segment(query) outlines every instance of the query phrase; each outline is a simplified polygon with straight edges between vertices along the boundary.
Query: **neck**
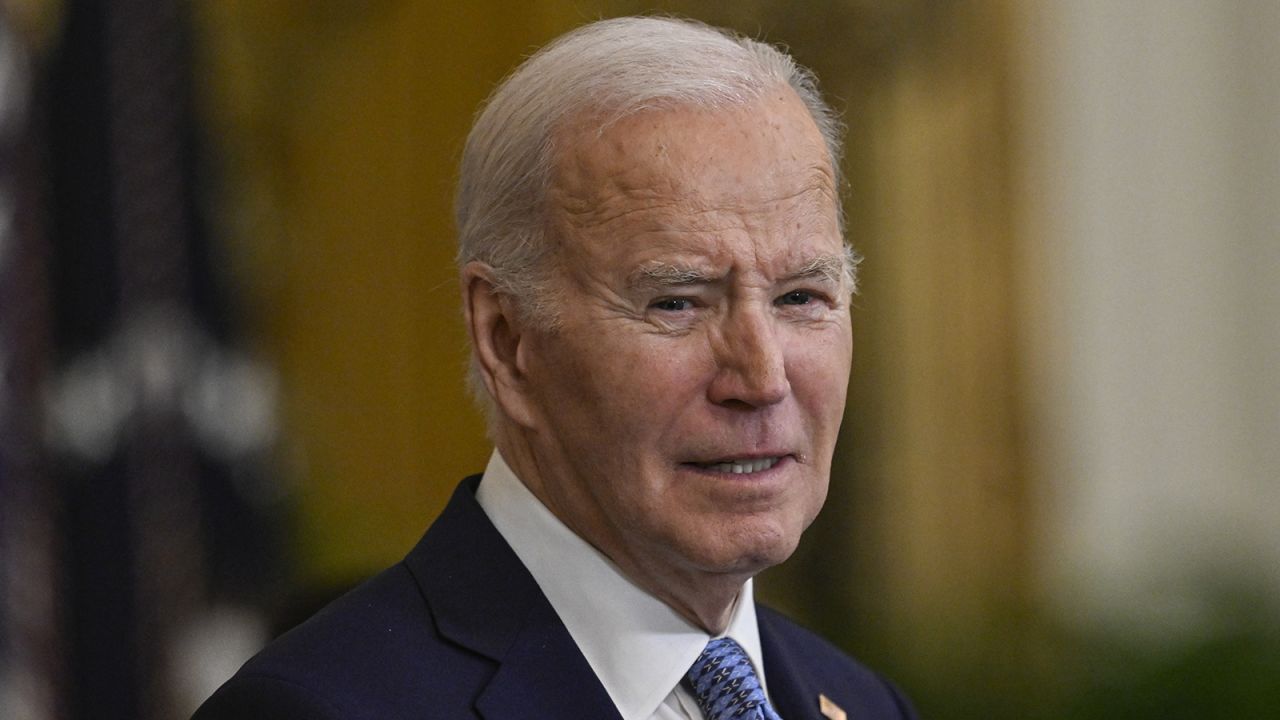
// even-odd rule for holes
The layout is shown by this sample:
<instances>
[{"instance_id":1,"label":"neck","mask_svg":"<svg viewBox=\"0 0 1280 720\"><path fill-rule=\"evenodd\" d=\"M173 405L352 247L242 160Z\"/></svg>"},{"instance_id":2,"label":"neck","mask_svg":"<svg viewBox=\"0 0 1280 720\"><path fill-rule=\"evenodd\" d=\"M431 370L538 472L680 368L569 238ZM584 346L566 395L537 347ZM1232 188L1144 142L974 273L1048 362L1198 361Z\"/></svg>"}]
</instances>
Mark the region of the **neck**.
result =
<instances>
[{"instance_id":1,"label":"neck","mask_svg":"<svg viewBox=\"0 0 1280 720\"><path fill-rule=\"evenodd\" d=\"M736 603L749 576L744 577L736 575L716 577L701 573L696 577L683 579L667 573L661 580L644 575L643 568L634 566L630 569L623 563L611 558L632 581L666 604L691 623L714 636L724 632L732 618Z\"/></svg>"}]
</instances>

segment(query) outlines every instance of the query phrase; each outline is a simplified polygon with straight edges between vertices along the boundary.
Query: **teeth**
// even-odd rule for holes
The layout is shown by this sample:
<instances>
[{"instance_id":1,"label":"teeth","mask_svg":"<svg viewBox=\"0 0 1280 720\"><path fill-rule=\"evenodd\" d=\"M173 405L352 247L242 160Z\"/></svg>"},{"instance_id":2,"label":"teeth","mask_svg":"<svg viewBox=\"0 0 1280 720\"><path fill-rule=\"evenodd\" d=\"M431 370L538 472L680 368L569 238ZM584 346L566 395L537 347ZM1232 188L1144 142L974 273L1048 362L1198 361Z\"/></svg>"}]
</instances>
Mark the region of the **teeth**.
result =
<instances>
[{"instance_id":1,"label":"teeth","mask_svg":"<svg viewBox=\"0 0 1280 720\"><path fill-rule=\"evenodd\" d=\"M778 462L778 458L773 458L730 460L724 462L711 464L704 466L708 469L717 472L737 474L751 474L772 468Z\"/></svg>"}]
</instances>

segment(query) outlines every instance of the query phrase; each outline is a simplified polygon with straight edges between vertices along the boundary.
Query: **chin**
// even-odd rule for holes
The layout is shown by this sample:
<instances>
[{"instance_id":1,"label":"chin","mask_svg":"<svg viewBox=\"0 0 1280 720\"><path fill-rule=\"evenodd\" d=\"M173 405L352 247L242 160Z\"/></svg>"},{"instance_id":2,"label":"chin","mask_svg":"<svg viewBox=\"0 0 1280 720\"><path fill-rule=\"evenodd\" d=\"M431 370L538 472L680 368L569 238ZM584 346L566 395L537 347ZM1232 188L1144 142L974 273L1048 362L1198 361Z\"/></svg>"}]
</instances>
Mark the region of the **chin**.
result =
<instances>
[{"instance_id":1,"label":"chin","mask_svg":"<svg viewBox=\"0 0 1280 720\"><path fill-rule=\"evenodd\" d=\"M785 532L775 526L770 528L740 528L738 533L731 533L727 543L720 543L713 552L702 558L704 567L713 572L740 575L747 577L753 576L788 559L798 546L800 532Z\"/></svg>"}]
</instances>

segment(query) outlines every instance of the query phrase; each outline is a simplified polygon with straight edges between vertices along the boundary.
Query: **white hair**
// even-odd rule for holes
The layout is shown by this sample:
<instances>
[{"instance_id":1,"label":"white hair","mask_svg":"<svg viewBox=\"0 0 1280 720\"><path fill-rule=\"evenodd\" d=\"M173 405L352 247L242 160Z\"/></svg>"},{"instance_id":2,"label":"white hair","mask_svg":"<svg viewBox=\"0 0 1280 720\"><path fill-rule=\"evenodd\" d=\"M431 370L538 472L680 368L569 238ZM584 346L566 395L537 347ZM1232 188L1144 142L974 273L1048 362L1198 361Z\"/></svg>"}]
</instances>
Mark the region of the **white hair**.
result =
<instances>
[{"instance_id":1,"label":"white hair","mask_svg":"<svg viewBox=\"0 0 1280 720\"><path fill-rule=\"evenodd\" d=\"M528 319L554 324L555 308L549 306L544 286L551 244L543 239L547 223L546 193L551 181L556 131L569 121L589 113L600 118L600 130L628 115L651 108L684 106L710 108L747 104L777 86L790 86L805 104L826 143L832 170L839 178L841 125L818 91L813 75L778 48L693 21L663 17L627 17L594 22L565 34L530 57L495 90L476 119L463 151L455 209L459 246L458 265L478 259L493 268L496 290L512 296Z\"/></svg>"},{"instance_id":2,"label":"white hair","mask_svg":"<svg viewBox=\"0 0 1280 720\"><path fill-rule=\"evenodd\" d=\"M779 87L790 87L804 103L826 143L832 171L839 187L841 127L833 111L821 98L813 74L776 47L694 21L665 17L626 17L595 22L570 31L532 55L496 88L476 119L463 150L455 209L459 247L457 265L479 260L491 267L496 291L512 297L524 321L548 328L556 327L557 311L548 280L553 264L548 261L554 245L544 238L548 224L547 191L552 181L557 132L567 124L590 116L600 131L624 117L647 109L680 107L715 108L748 104ZM487 400L476 375L473 357L472 385L477 397ZM851 290L856 255L846 247Z\"/></svg>"}]
</instances>

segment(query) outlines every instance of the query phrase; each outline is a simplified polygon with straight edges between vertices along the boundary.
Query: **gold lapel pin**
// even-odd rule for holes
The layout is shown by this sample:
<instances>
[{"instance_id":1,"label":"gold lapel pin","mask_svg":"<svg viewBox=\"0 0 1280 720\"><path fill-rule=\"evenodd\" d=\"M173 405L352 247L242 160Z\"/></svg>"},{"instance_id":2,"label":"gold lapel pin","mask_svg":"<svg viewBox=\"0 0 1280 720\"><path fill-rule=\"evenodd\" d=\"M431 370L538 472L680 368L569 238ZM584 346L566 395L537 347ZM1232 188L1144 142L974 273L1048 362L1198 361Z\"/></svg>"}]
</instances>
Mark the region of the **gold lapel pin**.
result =
<instances>
[{"instance_id":1,"label":"gold lapel pin","mask_svg":"<svg viewBox=\"0 0 1280 720\"><path fill-rule=\"evenodd\" d=\"M819 705L821 714L830 720L848 720L845 711L823 694L819 694Z\"/></svg>"}]
</instances>

